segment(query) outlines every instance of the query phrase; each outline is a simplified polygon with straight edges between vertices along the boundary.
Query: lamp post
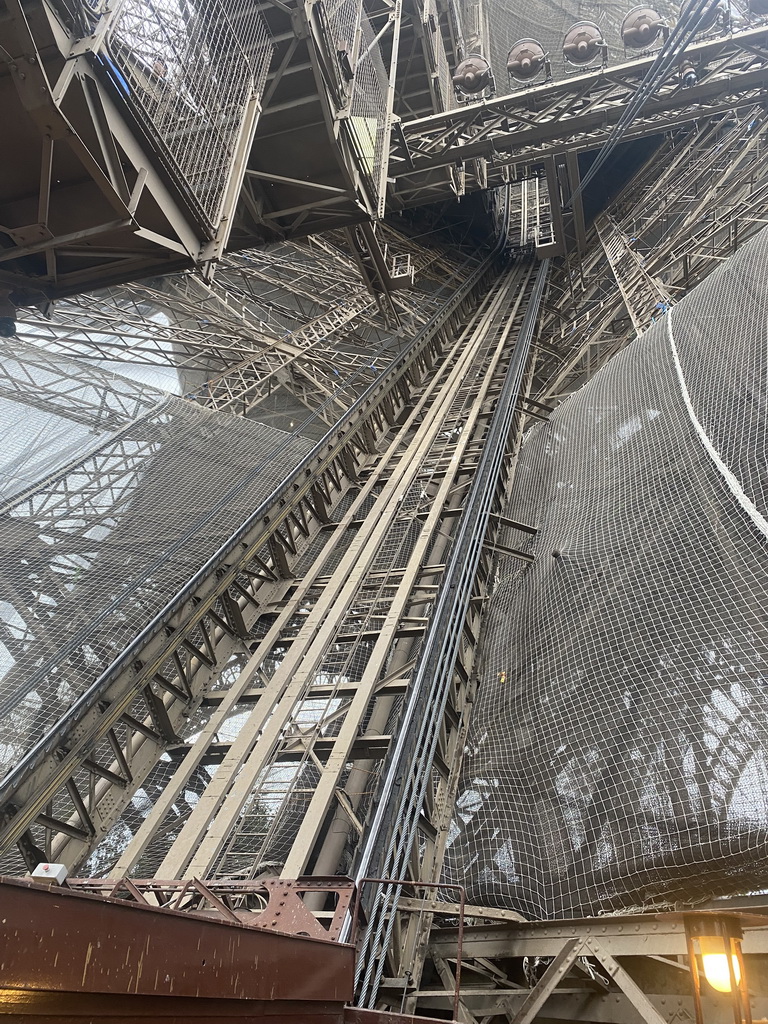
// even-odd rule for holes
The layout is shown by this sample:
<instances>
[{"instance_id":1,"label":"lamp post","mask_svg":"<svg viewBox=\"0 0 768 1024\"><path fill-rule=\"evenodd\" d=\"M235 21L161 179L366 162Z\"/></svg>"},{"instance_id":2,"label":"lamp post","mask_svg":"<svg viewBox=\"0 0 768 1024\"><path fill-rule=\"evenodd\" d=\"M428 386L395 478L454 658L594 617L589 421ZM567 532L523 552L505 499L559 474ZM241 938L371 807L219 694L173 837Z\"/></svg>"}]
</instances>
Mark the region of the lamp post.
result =
<instances>
[{"instance_id":1,"label":"lamp post","mask_svg":"<svg viewBox=\"0 0 768 1024\"><path fill-rule=\"evenodd\" d=\"M741 945L742 933L739 921L734 917L711 914L685 915L685 926L687 946L694 992L694 1001L697 1024L705 1024L702 1009L702 996L710 990L730 997L735 1024L752 1024L751 1014Z\"/></svg>"}]
</instances>

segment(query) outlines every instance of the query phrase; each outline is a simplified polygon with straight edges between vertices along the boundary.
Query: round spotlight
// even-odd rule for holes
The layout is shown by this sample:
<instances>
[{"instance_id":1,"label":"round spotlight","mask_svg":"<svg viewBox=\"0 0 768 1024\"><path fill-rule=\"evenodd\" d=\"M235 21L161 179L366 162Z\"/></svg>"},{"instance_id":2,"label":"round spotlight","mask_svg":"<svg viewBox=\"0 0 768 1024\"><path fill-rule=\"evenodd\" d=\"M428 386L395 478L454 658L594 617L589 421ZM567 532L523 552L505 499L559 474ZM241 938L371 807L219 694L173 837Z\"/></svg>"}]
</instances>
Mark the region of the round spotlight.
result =
<instances>
[{"instance_id":1,"label":"round spotlight","mask_svg":"<svg viewBox=\"0 0 768 1024\"><path fill-rule=\"evenodd\" d=\"M604 43L602 31L594 22L582 21L571 27L566 34L563 44L563 56L569 63L580 66L589 64L598 57Z\"/></svg>"},{"instance_id":2,"label":"round spotlight","mask_svg":"<svg viewBox=\"0 0 768 1024\"><path fill-rule=\"evenodd\" d=\"M621 26L621 35L624 46L630 49L643 49L651 45L659 35L663 24L661 16L652 8L643 5L633 8L625 17Z\"/></svg>"},{"instance_id":3,"label":"round spotlight","mask_svg":"<svg viewBox=\"0 0 768 1024\"><path fill-rule=\"evenodd\" d=\"M454 72L452 79L454 86L470 96L478 94L491 84L492 77L489 62L480 54L471 54L459 63Z\"/></svg>"},{"instance_id":4,"label":"round spotlight","mask_svg":"<svg viewBox=\"0 0 768 1024\"><path fill-rule=\"evenodd\" d=\"M536 77L545 65L546 55L544 50L540 43L532 39L522 39L515 43L509 53L507 60L507 68L509 75L519 81L528 81Z\"/></svg>"}]
</instances>

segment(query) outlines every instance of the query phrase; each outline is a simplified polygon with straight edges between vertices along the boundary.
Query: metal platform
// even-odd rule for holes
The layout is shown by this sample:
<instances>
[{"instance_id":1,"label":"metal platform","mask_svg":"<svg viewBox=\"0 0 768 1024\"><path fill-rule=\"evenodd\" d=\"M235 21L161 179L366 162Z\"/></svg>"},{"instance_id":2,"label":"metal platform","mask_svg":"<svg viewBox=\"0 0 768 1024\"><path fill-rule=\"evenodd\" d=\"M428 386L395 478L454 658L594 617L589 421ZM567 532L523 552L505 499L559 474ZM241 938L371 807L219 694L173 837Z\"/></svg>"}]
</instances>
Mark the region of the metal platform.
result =
<instances>
[{"instance_id":1,"label":"metal platform","mask_svg":"<svg viewBox=\"0 0 768 1024\"><path fill-rule=\"evenodd\" d=\"M488 102L458 103L449 79L460 41L454 10L415 0L394 0L378 10L350 0L331 6L278 1L229 9L224 0L212 0L198 16L204 35L182 21L176 27L180 48L162 43L164 21L178 16L173 5L149 15L133 0L113 7L48 0L7 0L0 38L6 57L0 64L0 87L8 118L7 146L16 155L0 176L0 224L5 226L0 280L11 303L30 304L112 283L218 260L226 247L238 249L378 219L388 213L530 178L545 180L555 240L541 245L541 256L562 253L568 245L561 207L579 186L578 154L598 149L632 98L652 56L523 89ZM687 89L672 75L633 123L625 139L648 137L760 102L768 75L767 28L761 26L694 43L687 51L697 67L697 83ZM582 243L584 230L576 204L576 234Z\"/></svg>"},{"instance_id":2,"label":"metal platform","mask_svg":"<svg viewBox=\"0 0 768 1024\"><path fill-rule=\"evenodd\" d=\"M472 1024L481 1020L530 1024L535 1020L571 1020L603 1024L679 1024L696 1018L696 999L706 1022L728 1024L734 1017L730 998L709 988L697 997L688 964L690 932L725 914L743 931L744 964L749 974L751 1019L765 1020L768 1000L761 981L768 963L768 918L764 904L718 905L690 913L646 914L548 922L510 921L504 911L442 902L431 887L411 886L399 902L393 957L401 972L384 980L376 1011L353 1006L355 945L339 941L345 919L362 924L358 902L362 896L347 878L239 881L80 879L60 887L0 877L0 892L8 941L0 954L3 981L0 1016L33 1024L123 1020L175 1021L179 1019L304 1022L313 1024L423 1024L436 1018ZM326 909L311 911L308 904L314 895Z\"/></svg>"}]
</instances>

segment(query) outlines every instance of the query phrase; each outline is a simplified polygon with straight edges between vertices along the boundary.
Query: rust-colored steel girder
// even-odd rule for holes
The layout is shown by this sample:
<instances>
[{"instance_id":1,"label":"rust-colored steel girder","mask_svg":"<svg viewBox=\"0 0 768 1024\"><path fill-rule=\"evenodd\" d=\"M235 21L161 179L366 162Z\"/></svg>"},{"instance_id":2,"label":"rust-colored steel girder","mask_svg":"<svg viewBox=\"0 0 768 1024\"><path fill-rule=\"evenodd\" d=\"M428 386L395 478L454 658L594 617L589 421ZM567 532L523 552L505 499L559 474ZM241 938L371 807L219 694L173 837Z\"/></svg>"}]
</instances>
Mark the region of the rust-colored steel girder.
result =
<instances>
[{"instance_id":1,"label":"rust-colored steel girder","mask_svg":"<svg viewBox=\"0 0 768 1024\"><path fill-rule=\"evenodd\" d=\"M266 884L241 880L208 884L197 881L72 880L68 885L51 887L16 878L0 877L1 932L0 953L0 1017L26 1024L155 1024L237 1021L241 1024L269 1021L290 1024L426 1024L428 1019L352 1007L355 946L336 941L338 919L346 914L355 886L347 879L268 880ZM307 890L336 894L337 900L329 931L306 935L308 913L299 897ZM266 908L256 913L231 909L260 899L267 892ZM285 911L276 927L275 910Z\"/></svg>"},{"instance_id":2,"label":"rust-colored steel girder","mask_svg":"<svg viewBox=\"0 0 768 1024\"><path fill-rule=\"evenodd\" d=\"M354 947L331 940L252 926L215 908L188 912L86 893L63 887L48 888L22 879L0 879L4 941L0 961L0 1015L35 1019L37 1001L44 1009L39 1018L83 1012L85 1018L114 1015L116 997L120 997L121 1015L162 1019L206 1016L206 1008L220 1015L237 1013L245 1018L266 1015L258 1003L270 1002L269 1015L291 1020L342 1020L344 1003L352 997ZM184 1004L194 999L199 1010Z\"/></svg>"}]
</instances>

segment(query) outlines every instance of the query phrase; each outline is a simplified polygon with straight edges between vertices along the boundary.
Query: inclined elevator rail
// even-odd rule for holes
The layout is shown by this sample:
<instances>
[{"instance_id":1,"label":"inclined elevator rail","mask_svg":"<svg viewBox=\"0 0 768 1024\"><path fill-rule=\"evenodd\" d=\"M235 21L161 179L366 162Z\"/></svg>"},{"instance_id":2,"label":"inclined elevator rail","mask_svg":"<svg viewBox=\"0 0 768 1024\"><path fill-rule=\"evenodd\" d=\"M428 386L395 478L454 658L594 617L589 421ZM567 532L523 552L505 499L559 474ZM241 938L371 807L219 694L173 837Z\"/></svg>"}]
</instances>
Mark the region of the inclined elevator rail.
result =
<instances>
[{"instance_id":1,"label":"inclined elevator rail","mask_svg":"<svg viewBox=\"0 0 768 1024\"><path fill-rule=\"evenodd\" d=\"M190 579L122 653L18 762L0 785L0 854L18 844L29 868L39 861L38 848L43 845L46 859L62 860L72 868L81 863L111 826L165 746L165 738L154 728L150 705L161 701L174 730L192 715L211 679L247 635L261 604L264 587L282 589L295 553L322 524L324 505L334 505L369 456L370 447L390 426L441 351L456 322L495 271L494 252L467 276L434 318L375 379L278 488ZM212 652L208 662L196 653L206 645Z\"/></svg>"},{"instance_id":2,"label":"inclined elevator rail","mask_svg":"<svg viewBox=\"0 0 768 1024\"><path fill-rule=\"evenodd\" d=\"M381 761L393 738L387 724L395 722L429 618L461 504L475 474L486 426L508 358L507 334L511 313L519 310L533 266L524 262L506 271L451 346L401 424L386 441L378 463L326 540L309 565L235 687L252 702L248 716L240 705L236 736L222 746L213 728L206 728L187 755L187 764L204 761L206 747L222 756L215 774L173 842L165 845L158 814L117 864L117 871L131 870L148 849L155 877L254 877L266 867L286 877L347 871L365 818Z\"/></svg>"},{"instance_id":3,"label":"inclined elevator rail","mask_svg":"<svg viewBox=\"0 0 768 1024\"><path fill-rule=\"evenodd\" d=\"M399 732L386 766L375 812L354 872L358 882L369 876L401 880L406 875L432 766L469 607L475 585L482 548L486 544L491 510L501 499L502 468L509 450L510 432L530 352L534 329L548 276L549 260L540 265L527 301L467 500L462 512L416 670L412 680ZM385 964L385 953L391 942L400 885L379 884L367 901L368 926L358 953L358 1005L374 1007ZM511 315L504 327L510 335L516 320Z\"/></svg>"}]
</instances>

